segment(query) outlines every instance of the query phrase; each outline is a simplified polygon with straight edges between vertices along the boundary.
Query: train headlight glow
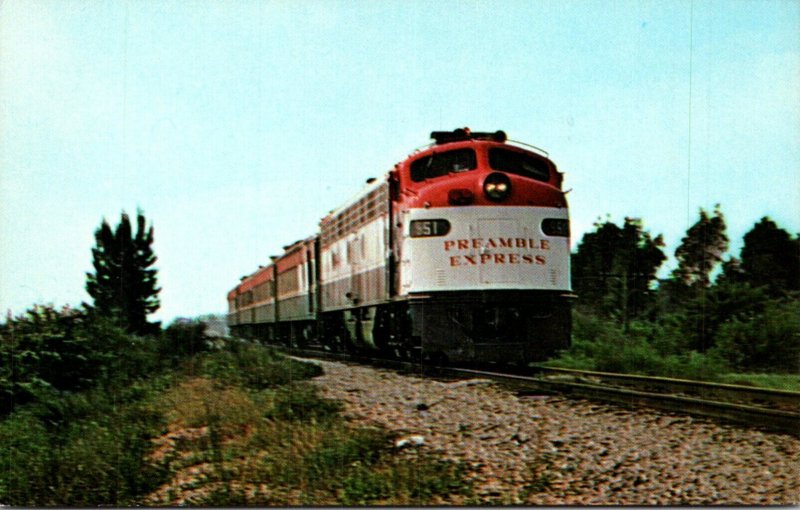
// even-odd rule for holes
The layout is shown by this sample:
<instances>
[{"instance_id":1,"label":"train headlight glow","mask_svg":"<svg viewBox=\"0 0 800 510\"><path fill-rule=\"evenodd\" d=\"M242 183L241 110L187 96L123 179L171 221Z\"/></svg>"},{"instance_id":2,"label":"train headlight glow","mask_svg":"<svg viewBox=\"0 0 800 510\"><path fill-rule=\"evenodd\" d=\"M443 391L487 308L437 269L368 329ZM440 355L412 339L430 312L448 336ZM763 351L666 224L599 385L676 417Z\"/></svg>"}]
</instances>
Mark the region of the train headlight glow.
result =
<instances>
[{"instance_id":1,"label":"train headlight glow","mask_svg":"<svg viewBox=\"0 0 800 510\"><path fill-rule=\"evenodd\" d=\"M484 184L484 191L487 197L488 198L493 201L502 201L510 195L511 191L511 182L508 176L503 173L495 172L486 177Z\"/></svg>"}]
</instances>

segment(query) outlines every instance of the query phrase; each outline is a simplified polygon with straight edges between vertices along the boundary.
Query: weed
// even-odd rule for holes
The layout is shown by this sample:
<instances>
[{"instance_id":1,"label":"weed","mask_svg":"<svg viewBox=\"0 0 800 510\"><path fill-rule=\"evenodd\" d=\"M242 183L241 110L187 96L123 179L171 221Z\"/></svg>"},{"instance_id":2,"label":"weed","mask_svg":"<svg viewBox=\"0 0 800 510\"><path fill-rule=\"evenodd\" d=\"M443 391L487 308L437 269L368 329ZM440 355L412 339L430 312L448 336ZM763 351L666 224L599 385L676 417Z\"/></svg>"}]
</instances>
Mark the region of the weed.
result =
<instances>
[{"instance_id":1,"label":"weed","mask_svg":"<svg viewBox=\"0 0 800 510\"><path fill-rule=\"evenodd\" d=\"M152 448L151 438L160 430L162 423L159 415L146 401L117 406L93 392L65 398L64 403L56 409L42 406L29 406L26 410L17 412L0 423L0 441L5 453L0 458L0 500L7 504L26 506L84 506L104 504L125 505L136 503L139 497L154 488L164 480L166 473L163 465L149 463L146 459Z\"/></svg>"},{"instance_id":2,"label":"weed","mask_svg":"<svg viewBox=\"0 0 800 510\"><path fill-rule=\"evenodd\" d=\"M395 493L394 498L399 499L400 504L409 504L416 505L429 504L437 499L453 495L460 495L469 496L472 492L471 484L465 481L466 473L462 465L453 462L441 461L425 455L419 455L414 462L405 461L397 459L393 461L393 465L389 475Z\"/></svg>"},{"instance_id":3,"label":"weed","mask_svg":"<svg viewBox=\"0 0 800 510\"><path fill-rule=\"evenodd\" d=\"M371 466L378 461L387 444L388 436L383 430L367 428L363 428L350 431L340 430L336 433L324 437L321 445L306 458L306 476L312 482L322 480L332 476L340 477L353 466Z\"/></svg>"},{"instance_id":4,"label":"weed","mask_svg":"<svg viewBox=\"0 0 800 510\"><path fill-rule=\"evenodd\" d=\"M800 375L792 374L724 374L719 377L720 381L724 383L777 389L800 392Z\"/></svg>"},{"instance_id":5,"label":"weed","mask_svg":"<svg viewBox=\"0 0 800 510\"><path fill-rule=\"evenodd\" d=\"M253 389L276 388L293 382L310 378L320 375L323 370L317 365L298 361L280 355L269 349L253 344L243 344L232 342L228 344L228 350L205 354L200 360L200 371L209 377L230 384L239 384Z\"/></svg>"},{"instance_id":6,"label":"weed","mask_svg":"<svg viewBox=\"0 0 800 510\"><path fill-rule=\"evenodd\" d=\"M359 466L342 481L342 490L340 498L340 503L345 506L366 505L388 498L392 493L391 479L386 474L370 470L362 466Z\"/></svg>"},{"instance_id":7,"label":"weed","mask_svg":"<svg viewBox=\"0 0 800 510\"><path fill-rule=\"evenodd\" d=\"M306 384L294 384L278 390L276 394L272 410L266 415L271 418L283 420L312 422L317 423L338 417L342 407L340 403L319 397L315 388Z\"/></svg>"},{"instance_id":8,"label":"weed","mask_svg":"<svg viewBox=\"0 0 800 510\"><path fill-rule=\"evenodd\" d=\"M197 501L193 502L193 506L216 507L227 507L246 506L250 504L246 493L242 489L232 487L226 483L218 486L207 495L201 498Z\"/></svg>"}]
</instances>

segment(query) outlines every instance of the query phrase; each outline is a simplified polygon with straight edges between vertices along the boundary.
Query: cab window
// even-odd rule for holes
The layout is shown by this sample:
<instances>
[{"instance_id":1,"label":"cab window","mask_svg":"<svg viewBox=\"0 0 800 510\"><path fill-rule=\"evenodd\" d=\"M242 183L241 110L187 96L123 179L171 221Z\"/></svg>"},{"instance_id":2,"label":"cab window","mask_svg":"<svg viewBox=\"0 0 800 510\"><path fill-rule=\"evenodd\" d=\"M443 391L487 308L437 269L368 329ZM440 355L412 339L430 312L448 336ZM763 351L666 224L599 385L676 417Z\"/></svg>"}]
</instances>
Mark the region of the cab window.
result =
<instances>
[{"instance_id":1,"label":"cab window","mask_svg":"<svg viewBox=\"0 0 800 510\"><path fill-rule=\"evenodd\" d=\"M474 149L459 149L440 153L436 153L419 159L411 163L411 179L415 182L420 182L428 179L446 175L450 173L468 171L477 168L477 159Z\"/></svg>"},{"instance_id":2,"label":"cab window","mask_svg":"<svg viewBox=\"0 0 800 510\"><path fill-rule=\"evenodd\" d=\"M516 174L543 181L549 181L550 177L550 168L546 161L529 154L497 148L494 148L489 150L489 162L491 167L496 170Z\"/></svg>"}]
</instances>

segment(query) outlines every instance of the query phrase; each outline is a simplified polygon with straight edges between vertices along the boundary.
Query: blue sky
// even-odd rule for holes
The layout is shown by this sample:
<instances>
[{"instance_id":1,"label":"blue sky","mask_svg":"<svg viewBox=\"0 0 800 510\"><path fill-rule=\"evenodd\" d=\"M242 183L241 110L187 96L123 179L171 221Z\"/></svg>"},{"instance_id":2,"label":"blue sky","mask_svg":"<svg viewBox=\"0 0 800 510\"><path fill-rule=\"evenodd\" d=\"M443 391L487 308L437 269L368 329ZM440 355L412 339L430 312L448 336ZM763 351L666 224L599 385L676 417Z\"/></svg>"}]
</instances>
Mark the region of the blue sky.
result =
<instances>
[{"instance_id":1,"label":"blue sky","mask_svg":"<svg viewBox=\"0 0 800 510\"><path fill-rule=\"evenodd\" d=\"M368 177L381 175L415 148L427 143L429 131L468 126L475 130L505 130L511 138L544 147L567 177L575 246L599 216L619 222L626 216L641 217L651 234L663 234L670 256L702 207L709 211L719 202L727 220L732 254L738 254L742 235L765 214L794 234L800 229L800 2L792 1L448 1L73 1L5 1L0 4L0 310L19 313L35 303L78 304L85 299L85 272L90 270L94 231L104 217L115 224L122 210L134 214L138 207L154 222L162 305L156 319L225 311L225 293L285 245L313 233L321 216L358 190ZM662 272L675 266L672 256Z\"/></svg>"}]
</instances>

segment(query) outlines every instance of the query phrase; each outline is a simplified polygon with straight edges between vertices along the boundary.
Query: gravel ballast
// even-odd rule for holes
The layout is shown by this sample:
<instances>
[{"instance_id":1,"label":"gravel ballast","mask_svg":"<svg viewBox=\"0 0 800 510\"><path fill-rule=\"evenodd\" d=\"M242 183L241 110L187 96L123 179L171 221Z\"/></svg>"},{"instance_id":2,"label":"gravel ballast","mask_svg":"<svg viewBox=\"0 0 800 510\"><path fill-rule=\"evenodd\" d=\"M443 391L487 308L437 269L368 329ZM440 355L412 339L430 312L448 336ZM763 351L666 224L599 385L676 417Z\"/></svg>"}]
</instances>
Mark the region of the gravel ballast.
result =
<instances>
[{"instance_id":1,"label":"gravel ballast","mask_svg":"<svg viewBox=\"0 0 800 510\"><path fill-rule=\"evenodd\" d=\"M791 436L738 427L651 410L634 410L553 396L520 397L490 381L478 379L447 382L358 365L323 361L324 374L314 380L324 396L344 402L346 415L358 424L382 426L408 439L401 450L405 456L422 450L464 464L474 485L473 500L454 499L442 503L461 504L479 501L501 504L576 505L797 505L800 501L800 440Z\"/></svg>"}]
</instances>

